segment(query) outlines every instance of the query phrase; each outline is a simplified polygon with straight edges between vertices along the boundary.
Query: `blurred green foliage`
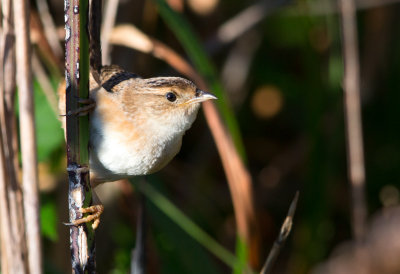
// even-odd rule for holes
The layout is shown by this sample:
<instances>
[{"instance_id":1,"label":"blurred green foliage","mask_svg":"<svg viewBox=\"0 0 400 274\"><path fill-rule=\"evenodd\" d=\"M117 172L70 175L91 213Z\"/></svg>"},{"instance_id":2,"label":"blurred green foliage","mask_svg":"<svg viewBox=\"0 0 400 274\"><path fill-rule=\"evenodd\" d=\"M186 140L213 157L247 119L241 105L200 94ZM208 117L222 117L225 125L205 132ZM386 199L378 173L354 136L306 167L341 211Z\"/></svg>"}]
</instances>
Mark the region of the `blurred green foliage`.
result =
<instances>
[{"instance_id":1,"label":"blurred green foliage","mask_svg":"<svg viewBox=\"0 0 400 274\"><path fill-rule=\"evenodd\" d=\"M57 227L57 222L58 222L56 209L54 201L43 201L42 199L40 212L41 222L41 230L43 235L50 240L55 241L59 240L58 239L58 233L56 229Z\"/></svg>"},{"instance_id":2,"label":"blurred green foliage","mask_svg":"<svg viewBox=\"0 0 400 274\"><path fill-rule=\"evenodd\" d=\"M58 115L52 110L49 104L43 91L37 81L35 81L34 84L35 114L35 118L37 134L37 139L38 159L40 162L49 161L51 157L52 153L58 150L64 143L64 137Z\"/></svg>"}]
</instances>

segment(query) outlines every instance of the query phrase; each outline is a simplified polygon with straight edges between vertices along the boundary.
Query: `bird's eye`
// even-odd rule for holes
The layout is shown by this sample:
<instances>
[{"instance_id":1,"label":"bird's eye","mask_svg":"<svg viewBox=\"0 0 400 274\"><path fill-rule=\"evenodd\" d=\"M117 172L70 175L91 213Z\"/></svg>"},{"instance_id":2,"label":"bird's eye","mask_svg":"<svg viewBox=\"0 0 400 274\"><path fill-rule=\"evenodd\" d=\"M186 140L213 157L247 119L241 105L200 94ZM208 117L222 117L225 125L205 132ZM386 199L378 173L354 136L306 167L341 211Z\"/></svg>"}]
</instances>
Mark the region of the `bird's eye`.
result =
<instances>
[{"instance_id":1,"label":"bird's eye","mask_svg":"<svg viewBox=\"0 0 400 274\"><path fill-rule=\"evenodd\" d=\"M177 99L175 94L172 92L168 92L165 96L167 97L165 98L171 102L173 102Z\"/></svg>"}]
</instances>

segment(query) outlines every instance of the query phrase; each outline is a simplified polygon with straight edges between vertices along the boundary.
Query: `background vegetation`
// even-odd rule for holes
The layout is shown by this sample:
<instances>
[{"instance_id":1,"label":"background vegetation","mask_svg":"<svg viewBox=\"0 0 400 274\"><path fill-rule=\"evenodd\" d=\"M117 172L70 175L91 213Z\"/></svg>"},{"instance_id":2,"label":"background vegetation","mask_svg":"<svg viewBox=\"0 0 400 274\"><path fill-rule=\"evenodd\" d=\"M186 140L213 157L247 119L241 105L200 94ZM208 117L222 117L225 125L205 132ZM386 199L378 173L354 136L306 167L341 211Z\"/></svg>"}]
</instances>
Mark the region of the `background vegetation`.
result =
<instances>
[{"instance_id":1,"label":"background vegetation","mask_svg":"<svg viewBox=\"0 0 400 274\"><path fill-rule=\"evenodd\" d=\"M335 1L300 0L296 1L172 0L167 2L181 19L170 12L161 1L124 1L118 3L115 25L132 24L146 34L164 43L189 60L206 81L211 91L221 96L220 111L251 174L259 245L259 270L277 235L296 191L301 191L292 233L282 251L274 268L274 273L307 273L330 256L337 245L351 239L351 197L347 166L342 82L343 74L343 55L341 47L340 17ZM399 6L395 1L361 1L357 2L361 79L361 94L366 175L366 198L369 217L384 208L397 206L399 202L400 131L399 106L400 36L396 35L400 27ZM69 229L61 223L68 221L66 165L63 134L55 109L54 93L63 76L63 51L56 52L45 35L46 24L39 1L31 1L31 37L37 62L33 62L40 191L44 268L47 273L62 273L70 271ZM233 253L237 250L235 214L221 161L202 112L196 122L185 136L181 152L164 170L148 178L147 182L179 208L197 225ZM146 193L152 197L147 203L147 264L149 273L226 273L232 271L200 243L190 236L157 206L157 196ZM122 183L110 183L99 187L98 193L105 207L101 225L96 232L98 273L125 273L129 271L132 251L135 246L137 203L136 187ZM161 75L180 75L172 66L145 52L114 44L111 49L111 62L145 77ZM48 1L50 14L58 31L59 47L63 45L63 1ZM252 20L256 21L235 39L230 39L228 34L237 32ZM227 32L225 26L234 18L240 22ZM254 11L247 17L238 17L250 8Z\"/></svg>"}]
</instances>

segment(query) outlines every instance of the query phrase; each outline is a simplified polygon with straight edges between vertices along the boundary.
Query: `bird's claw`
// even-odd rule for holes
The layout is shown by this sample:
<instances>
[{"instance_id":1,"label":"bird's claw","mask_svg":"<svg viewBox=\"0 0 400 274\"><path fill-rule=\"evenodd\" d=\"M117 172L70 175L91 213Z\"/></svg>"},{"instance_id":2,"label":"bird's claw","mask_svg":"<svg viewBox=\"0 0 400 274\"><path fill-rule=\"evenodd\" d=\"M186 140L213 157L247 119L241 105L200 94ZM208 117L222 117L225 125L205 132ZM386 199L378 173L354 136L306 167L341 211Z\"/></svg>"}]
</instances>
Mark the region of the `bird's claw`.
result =
<instances>
[{"instance_id":1,"label":"bird's claw","mask_svg":"<svg viewBox=\"0 0 400 274\"><path fill-rule=\"evenodd\" d=\"M104 206L102 205L95 205L85 208L80 208L79 210L82 214L89 213L91 213L90 214L86 216L68 223L64 223L65 225L72 226L77 226L81 224L86 223L93 221L92 228L95 230L98 226L100 223L100 216L103 212L104 210Z\"/></svg>"},{"instance_id":2,"label":"bird's claw","mask_svg":"<svg viewBox=\"0 0 400 274\"><path fill-rule=\"evenodd\" d=\"M68 111L67 114L63 115L59 115L62 116L69 116L73 115L84 116L88 114L95 108L96 104L94 100L90 98L77 98L79 104L86 105L81 107L80 107L77 109Z\"/></svg>"}]
</instances>

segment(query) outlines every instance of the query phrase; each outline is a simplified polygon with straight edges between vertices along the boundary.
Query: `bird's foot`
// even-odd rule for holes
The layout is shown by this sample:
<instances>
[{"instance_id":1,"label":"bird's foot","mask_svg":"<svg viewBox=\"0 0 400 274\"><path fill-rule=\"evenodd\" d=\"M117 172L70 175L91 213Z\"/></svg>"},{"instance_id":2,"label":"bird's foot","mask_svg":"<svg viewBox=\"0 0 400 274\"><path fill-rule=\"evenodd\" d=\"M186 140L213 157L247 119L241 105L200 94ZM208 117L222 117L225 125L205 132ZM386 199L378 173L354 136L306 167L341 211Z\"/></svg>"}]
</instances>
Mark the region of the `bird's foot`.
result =
<instances>
[{"instance_id":1,"label":"bird's foot","mask_svg":"<svg viewBox=\"0 0 400 274\"><path fill-rule=\"evenodd\" d=\"M96 104L94 100L90 98L85 99L83 98L78 98L78 103L83 105L85 106L80 107L77 109L68 111L66 115L60 115L63 116L68 116L73 115L84 116L90 113L96 106Z\"/></svg>"},{"instance_id":2,"label":"bird's foot","mask_svg":"<svg viewBox=\"0 0 400 274\"><path fill-rule=\"evenodd\" d=\"M77 226L81 224L86 223L93 221L92 228L95 230L98 226L100 223L100 216L103 212L104 210L104 206L102 205L95 205L85 208L80 208L79 211L83 214L88 213L90 214L82 218L75 220L70 223L66 224L67 225L72 225Z\"/></svg>"}]
</instances>

